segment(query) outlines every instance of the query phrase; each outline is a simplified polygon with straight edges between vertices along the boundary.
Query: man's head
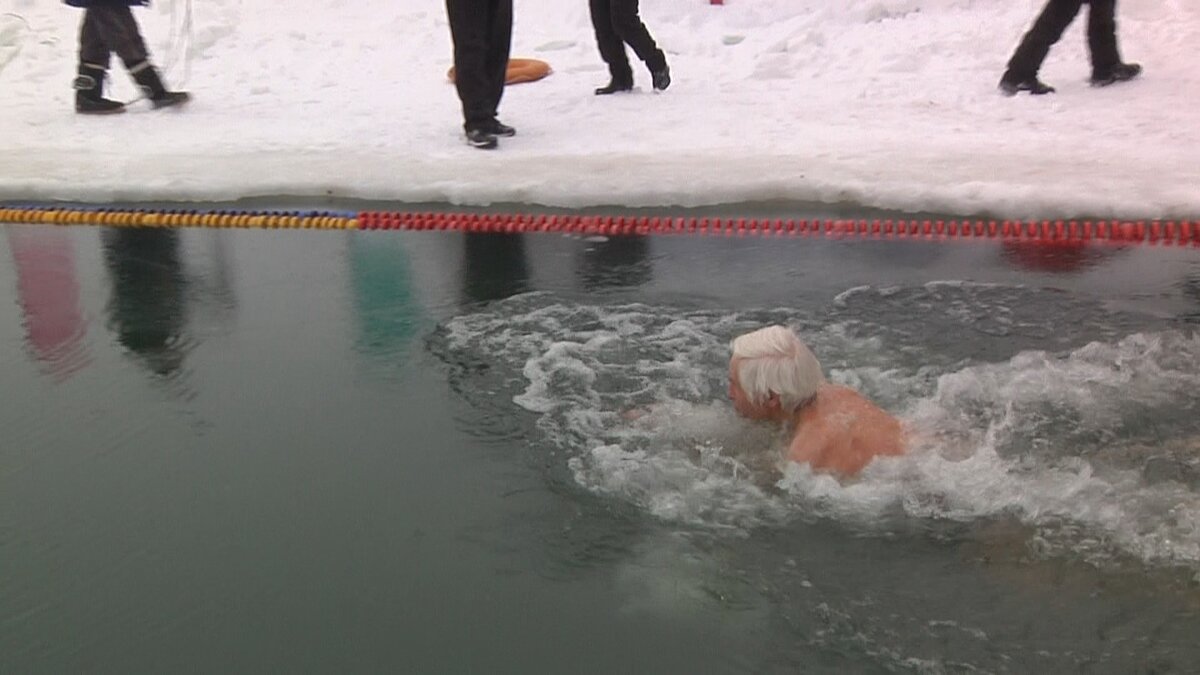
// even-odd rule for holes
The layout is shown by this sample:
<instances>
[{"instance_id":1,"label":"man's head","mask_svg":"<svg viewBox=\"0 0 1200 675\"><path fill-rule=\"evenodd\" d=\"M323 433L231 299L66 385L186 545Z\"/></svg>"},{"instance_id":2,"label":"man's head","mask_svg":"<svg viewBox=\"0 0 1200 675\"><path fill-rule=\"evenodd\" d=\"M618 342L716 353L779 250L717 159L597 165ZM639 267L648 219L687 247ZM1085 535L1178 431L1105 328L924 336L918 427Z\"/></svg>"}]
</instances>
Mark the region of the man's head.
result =
<instances>
[{"instance_id":1,"label":"man's head","mask_svg":"<svg viewBox=\"0 0 1200 675\"><path fill-rule=\"evenodd\" d=\"M819 361L793 331L782 326L774 325L735 338L731 344L730 379L729 394L738 413L747 418L763 420L785 418L813 398L824 379Z\"/></svg>"}]
</instances>

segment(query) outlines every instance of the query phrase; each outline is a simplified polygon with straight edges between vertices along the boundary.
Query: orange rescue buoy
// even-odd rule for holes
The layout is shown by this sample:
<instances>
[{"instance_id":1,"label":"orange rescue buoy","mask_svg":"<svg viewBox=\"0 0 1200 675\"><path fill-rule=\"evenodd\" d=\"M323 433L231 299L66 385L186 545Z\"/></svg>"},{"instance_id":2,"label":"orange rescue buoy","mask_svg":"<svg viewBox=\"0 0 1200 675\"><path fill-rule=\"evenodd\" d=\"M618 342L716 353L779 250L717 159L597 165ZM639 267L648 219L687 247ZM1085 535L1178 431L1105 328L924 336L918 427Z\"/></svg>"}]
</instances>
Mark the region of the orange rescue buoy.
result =
<instances>
[{"instance_id":1,"label":"orange rescue buoy","mask_svg":"<svg viewBox=\"0 0 1200 675\"><path fill-rule=\"evenodd\" d=\"M549 64L541 60L521 58L511 58L508 63L506 75L506 84L513 84L537 81L553 72ZM455 82L455 70L452 66L448 71L447 76L451 82Z\"/></svg>"}]
</instances>

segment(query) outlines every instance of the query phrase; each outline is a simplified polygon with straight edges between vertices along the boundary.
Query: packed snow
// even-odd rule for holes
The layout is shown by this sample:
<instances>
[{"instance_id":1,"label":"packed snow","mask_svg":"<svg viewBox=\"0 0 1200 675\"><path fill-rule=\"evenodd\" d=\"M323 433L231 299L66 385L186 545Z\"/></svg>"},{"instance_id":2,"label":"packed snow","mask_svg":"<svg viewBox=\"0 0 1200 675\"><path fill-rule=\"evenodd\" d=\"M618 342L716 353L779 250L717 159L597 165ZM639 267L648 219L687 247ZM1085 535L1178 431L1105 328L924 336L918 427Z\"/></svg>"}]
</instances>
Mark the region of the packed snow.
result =
<instances>
[{"instance_id":1,"label":"packed snow","mask_svg":"<svg viewBox=\"0 0 1200 675\"><path fill-rule=\"evenodd\" d=\"M675 81L665 93L652 92L645 68L636 67L637 89L630 94L597 98L591 91L608 79L596 50L586 0L516 0L513 56L545 59L555 72L543 81L509 87L499 115L520 132L489 153L463 143L459 102L447 78L452 43L440 0L296 0L286 3L233 0L161 0L136 14L169 83L190 90L197 98L183 111L152 111L143 100L121 117L75 116L71 91L80 12L50 0L0 0L0 200L211 200L247 197L340 197L467 204L518 202L563 207L705 205L750 201L853 203L880 208L1007 216L1200 217L1200 4L1192 0L1122 0L1117 11L1123 57L1146 66L1142 79L1101 89L1090 87L1084 11L1050 54L1041 77L1059 89L1055 96L1002 98L995 88L1006 61L1045 0L728 0L720 7L703 0L642 0L642 18L667 54ZM128 101L138 95L115 59L112 94Z\"/></svg>"}]
</instances>

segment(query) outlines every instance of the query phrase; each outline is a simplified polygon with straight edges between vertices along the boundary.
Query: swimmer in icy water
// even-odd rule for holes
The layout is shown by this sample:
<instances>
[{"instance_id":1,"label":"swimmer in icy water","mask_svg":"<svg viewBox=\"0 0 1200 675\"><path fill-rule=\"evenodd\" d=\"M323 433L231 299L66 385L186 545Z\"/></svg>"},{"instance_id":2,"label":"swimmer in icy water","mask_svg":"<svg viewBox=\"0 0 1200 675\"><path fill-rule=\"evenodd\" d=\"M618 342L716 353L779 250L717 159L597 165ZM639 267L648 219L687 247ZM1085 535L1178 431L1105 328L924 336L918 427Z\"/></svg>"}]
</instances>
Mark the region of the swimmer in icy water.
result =
<instances>
[{"instance_id":1,"label":"swimmer in icy water","mask_svg":"<svg viewBox=\"0 0 1200 675\"><path fill-rule=\"evenodd\" d=\"M731 344L729 395L738 414L752 420L777 422L784 426L790 437L787 456L791 461L809 465L814 471L831 473L841 477L855 476L877 456L896 456L905 452L904 434L901 423L851 388L826 382L819 362L809 349L790 328L774 325L736 337Z\"/></svg>"}]
</instances>

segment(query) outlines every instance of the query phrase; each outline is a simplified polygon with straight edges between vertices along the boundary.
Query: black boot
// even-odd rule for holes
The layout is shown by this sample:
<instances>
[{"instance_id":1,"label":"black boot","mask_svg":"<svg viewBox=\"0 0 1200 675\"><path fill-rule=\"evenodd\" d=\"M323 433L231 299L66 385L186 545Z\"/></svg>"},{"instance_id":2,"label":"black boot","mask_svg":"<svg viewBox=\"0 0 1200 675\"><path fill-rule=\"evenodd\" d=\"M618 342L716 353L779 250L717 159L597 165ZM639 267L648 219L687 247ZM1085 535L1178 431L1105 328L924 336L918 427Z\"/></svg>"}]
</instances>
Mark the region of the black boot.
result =
<instances>
[{"instance_id":1,"label":"black boot","mask_svg":"<svg viewBox=\"0 0 1200 675\"><path fill-rule=\"evenodd\" d=\"M596 88L594 93L597 95L608 95L620 92L627 92L632 90L633 86L633 77L631 72L627 73L612 74L608 85L602 87Z\"/></svg>"},{"instance_id":2,"label":"black boot","mask_svg":"<svg viewBox=\"0 0 1200 675\"><path fill-rule=\"evenodd\" d=\"M1102 87L1136 78L1142 71L1140 64L1134 63L1119 63L1106 72L1094 72L1091 81L1091 86Z\"/></svg>"},{"instance_id":3,"label":"black boot","mask_svg":"<svg viewBox=\"0 0 1200 675\"><path fill-rule=\"evenodd\" d=\"M123 103L103 98L103 86L106 75L105 69L87 64L81 64L78 70L78 75L73 84L76 91L75 106L76 112L80 114L113 114L125 112L125 107Z\"/></svg>"},{"instance_id":4,"label":"black boot","mask_svg":"<svg viewBox=\"0 0 1200 675\"><path fill-rule=\"evenodd\" d=\"M493 135L499 137L512 137L516 135L516 129L499 121L498 119L493 118L484 130Z\"/></svg>"},{"instance_id":5,"label":"black boot","mask_svg":"<svg viewBox=\"0 0 1200 675\"><path fill-rule=\"evenodd\" d=\"M190 95L186 92L173 92L167 90L157 70L146 62L131 70L134 80L142 89L155 109L180 105L190 100Z\"/></svg>"},{"instance_id":6,"label":"black boot","mask_svg":"<svg viewBox=\"0 0 1200 675\"><path fill-rule=\"evenodd\" d=\"M653 89L660 91L666 90L670 86L671 82L670 70L668 65L664 63L661 68L651 70L652 82Z\"/></svg>"},{"instance_id":7,"label":"black boot","mask_svg":"<svg viewBox=\"0 0 1200 675\"><path fill-rule=\"evenodd\" d=\"M465 129L465 136L467 144L475 148L489 150L498 148L498 141L496 135L486 129L480 128Z\"/></svg>"},{"instance_id":8,"label":"black boot","mask_svg":"<svg viewBox=\"0 0 1200 675\"><path fill-rule=\"evenodd\" d=\"M661 50L656 50L646 61L646 65L651 74L653 90L662 91L666 89L670 86L671 82L670 70L666 60L665 53Z\"/></svg>"},{"instance_id":9,"label":"black boot","mask_svg":"<svg viewBox=\"0 0 1200 675\"><path fill-rule=\"evenodd\" d=\"M1026 91L1033 95L1043 95L1056 92L1054 88L1040 81L1036 76L1027 78L1016 78L1007 72L1002 78L998 86L1001 92L1007 96L1013 96L1022 91Z\"/></svg>"}]
</instances>

